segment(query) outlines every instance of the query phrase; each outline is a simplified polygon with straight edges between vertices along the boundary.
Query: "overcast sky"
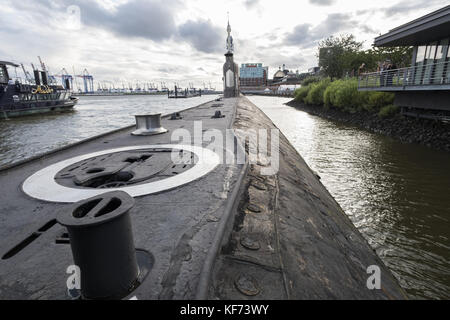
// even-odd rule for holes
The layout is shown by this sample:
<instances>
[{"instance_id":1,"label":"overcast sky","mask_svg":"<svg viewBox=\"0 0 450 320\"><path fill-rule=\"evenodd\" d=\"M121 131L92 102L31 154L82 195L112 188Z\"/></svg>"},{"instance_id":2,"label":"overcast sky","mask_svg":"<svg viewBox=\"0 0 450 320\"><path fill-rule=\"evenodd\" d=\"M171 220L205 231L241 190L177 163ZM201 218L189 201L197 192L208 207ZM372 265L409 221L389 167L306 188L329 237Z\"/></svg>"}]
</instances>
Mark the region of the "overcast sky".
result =
<instances>
[{"instance_id":1,"label":"overcast sky","mask_svg":"<svg viewBox=\"0 0 450 320\"><path fill-rule=\"evenodd\" d=\"M78 74L86 67L96 80L165 82L172 87L175 80L184 85L192 81L198 86L210 81L216 86L221 86L222 68L224 61L227 15L228 11L235 44L235 61L239 64L249 62L261 62L269 67L269 78L284 63L290 69L303 71L317 64L317 42L333 34L352 33L369 48L376 36L413 19L448 5L448 0L231 0L224 1L206 0L37 0L0 0L1 5L0 24L0 60L11 60L23 63L29 68L31 62L38 64L37 55L41 56L52 72L57 73L64 67L72 74L72 66Z\"/></svg>"}]
</instances>

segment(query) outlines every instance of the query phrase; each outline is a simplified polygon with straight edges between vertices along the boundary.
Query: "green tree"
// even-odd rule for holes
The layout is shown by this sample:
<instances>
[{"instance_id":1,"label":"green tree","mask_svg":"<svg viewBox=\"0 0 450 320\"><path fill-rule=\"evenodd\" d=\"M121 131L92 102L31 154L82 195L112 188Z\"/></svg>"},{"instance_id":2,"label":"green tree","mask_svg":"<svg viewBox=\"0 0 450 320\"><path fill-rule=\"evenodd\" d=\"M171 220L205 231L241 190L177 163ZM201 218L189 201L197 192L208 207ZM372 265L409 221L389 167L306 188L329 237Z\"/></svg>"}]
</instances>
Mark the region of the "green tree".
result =
<instances>
[{"instance_id":1,"label":"green tree","mask_svg":"<svg viewBox=\"0 0 450 320\"><path fill-rule=\"evenodd\" d=\"M331 36L320 42L318 55L319 61L319 65L327 77L328 76L333 79L342 77L347 70L357 70L360 64L357 65L361 59L360 53L363 43L356 41L354 35L350 34L351 35L341 35L338 37Z\"/></svg>"},{"instance_id":2,"label":"green tree","mask_svg":"<svg viewBox=\"0 0 450 320\"><path fill-rule=\"evenodd\" d=\"M370 50L367 51L378 59L377 60L381 62L389 59L399 68L407 67L411 65L413 47L408 46L404 47L374 47Z\"/></svg>"}]
</instances>

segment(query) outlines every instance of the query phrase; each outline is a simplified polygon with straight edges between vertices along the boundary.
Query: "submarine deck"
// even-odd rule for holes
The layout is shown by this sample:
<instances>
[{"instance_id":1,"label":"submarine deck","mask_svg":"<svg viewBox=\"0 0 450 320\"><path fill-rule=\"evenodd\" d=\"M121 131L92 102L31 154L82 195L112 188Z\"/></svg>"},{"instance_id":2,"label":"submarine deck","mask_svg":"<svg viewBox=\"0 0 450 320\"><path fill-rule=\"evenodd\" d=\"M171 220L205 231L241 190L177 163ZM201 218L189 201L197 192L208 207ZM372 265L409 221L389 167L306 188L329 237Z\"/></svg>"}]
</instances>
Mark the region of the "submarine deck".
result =
<instances>
[{"instance_id":1,"label":"submarine deck","mask_svg":"<svg viewBox=\"0 0 450 320\"><path fill-rule=\"evenodd\" d=\"M146 278L127 298L148 299L355 299L400 299L404 296L396 281L322 184L282 134L280 140L280 170L274 176L262 176L259 172L260 164L229 164L223 161L207 174L189 183L156 193L135 197L135 206L130 211L136 249L145 251L152 258ZM23 183L39 170L68 159L109 149L173 144L171 136L175 129L185 129L193 136L211 129L218 130L226 137L233 135L226 129L235 128L244 129L275 128L271 121L255 106L244 97L223 99L220 106L214 101L181 112L182 119L174 120L162 118L162 125L170 132L153 136L131 136L133 128L127 127L0 170L0 182L3 191L0 195L0 299L70 299L67 293L67 267L73 264L72 254L65 228L55 222L56 214L67 207L67 203L38 200L23 193ZM382 290L369 290L366 285L367 269L371 264L381 267ZM183 173L182 167L170 167L172 176ZM202 130L196 132L195 121L202 121ZM211 118L218 109L225 117ZM75 196L81 188L72 185ZM224 152L237 154L234 148ZM202 147L208 146L208 141L202 141ZM48 186L42 185L44 195ZM108 166L115 167L117 160ZM78 174L80 181L85 176Z\"/></svg>"}]
</instances>

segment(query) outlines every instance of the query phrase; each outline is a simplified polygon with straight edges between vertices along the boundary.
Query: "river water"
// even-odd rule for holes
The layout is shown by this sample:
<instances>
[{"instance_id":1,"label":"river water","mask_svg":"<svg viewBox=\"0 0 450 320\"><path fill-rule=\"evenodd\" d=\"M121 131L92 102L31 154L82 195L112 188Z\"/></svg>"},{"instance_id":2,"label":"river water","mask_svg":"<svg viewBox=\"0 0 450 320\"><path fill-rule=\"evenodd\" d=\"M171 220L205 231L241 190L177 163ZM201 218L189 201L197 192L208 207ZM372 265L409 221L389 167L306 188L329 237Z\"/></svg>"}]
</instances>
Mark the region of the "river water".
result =
<instances>
[{"instance_id":1,"label":"river water","mask_svg":"<svg viewBox=\"0 0 450 320\"><path fill-rule=\"evenodd\" d=\"M0 121L0 167L34 155L41 153L90 137L135 123L134 115L143 113L160 112L166 114L192 107L217 98L217 95L207 95L185 99L168 99L166 95L151 96L147 95L133 96L102 96L92 97L82 96L74 111L60 114L44 115L11 119L4 121Z\"/></svg>"},{"instance_id":2,"label":"river water","mask_svg":"<svg viewBox=\"0 0 450 320\"><path fill-rule=\"evenodd\" d=\"M400 284L413 299L450 299L450 153L436 151L423 146L412 144L404 144L378 134L373 134L355 127L332 122L285 105L291 99L287 98L251 96L250 100L266 113L289 140L313 170L321 176L321 181L327 188L398 280Z\"/></svg>"},{"instance_id":3,"label":"river water","mask_svg":"<svg viewBox=\"0 0 450 320\"><path fill-rule=\"evenodd\" d=\"M328 121L284 105L290 98L264 97L253 96L249 99L263 110L282 131L310 166L319 173L324 184L385 263L392 271L411 298L426 299L450 298L450 154L436 151L417 145L400 143L388 138L350 126ZM73 112L62 114L20 118L0 122L0 166L108 131L134 123L134 114L148 112L169 113L191 107L216 98L215 96L205 96L186 99L169 99L165 96L117 96L113 97L82 97Z\"/></svg>"}]
</instances>

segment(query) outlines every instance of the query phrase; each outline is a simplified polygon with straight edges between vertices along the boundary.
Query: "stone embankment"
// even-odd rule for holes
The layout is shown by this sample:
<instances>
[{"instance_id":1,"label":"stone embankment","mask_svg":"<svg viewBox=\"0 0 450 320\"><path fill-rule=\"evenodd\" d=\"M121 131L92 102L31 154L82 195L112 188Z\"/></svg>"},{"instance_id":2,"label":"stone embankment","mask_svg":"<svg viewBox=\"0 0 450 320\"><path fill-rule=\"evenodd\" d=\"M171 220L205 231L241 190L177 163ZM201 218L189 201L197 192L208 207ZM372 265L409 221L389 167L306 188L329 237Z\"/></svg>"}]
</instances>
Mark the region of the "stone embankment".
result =
<instances>
[{"instance_id":1,"label":"stone embankment","mask_svg":"<svg viewBox=\"0 0 450 320\"><path fill-rule=\"evenodd\" d=\"M450 123L435 120L407 117L398 114L389 118L380 118L378 114L365 112L349 113L332 108L328 109L321 107L308 105L293 100L286 104L311 114L335 121L360 127L370 131L388 136L405 143L417 143L437 150L450 151Z\"/></svg>"}]
</instances>

